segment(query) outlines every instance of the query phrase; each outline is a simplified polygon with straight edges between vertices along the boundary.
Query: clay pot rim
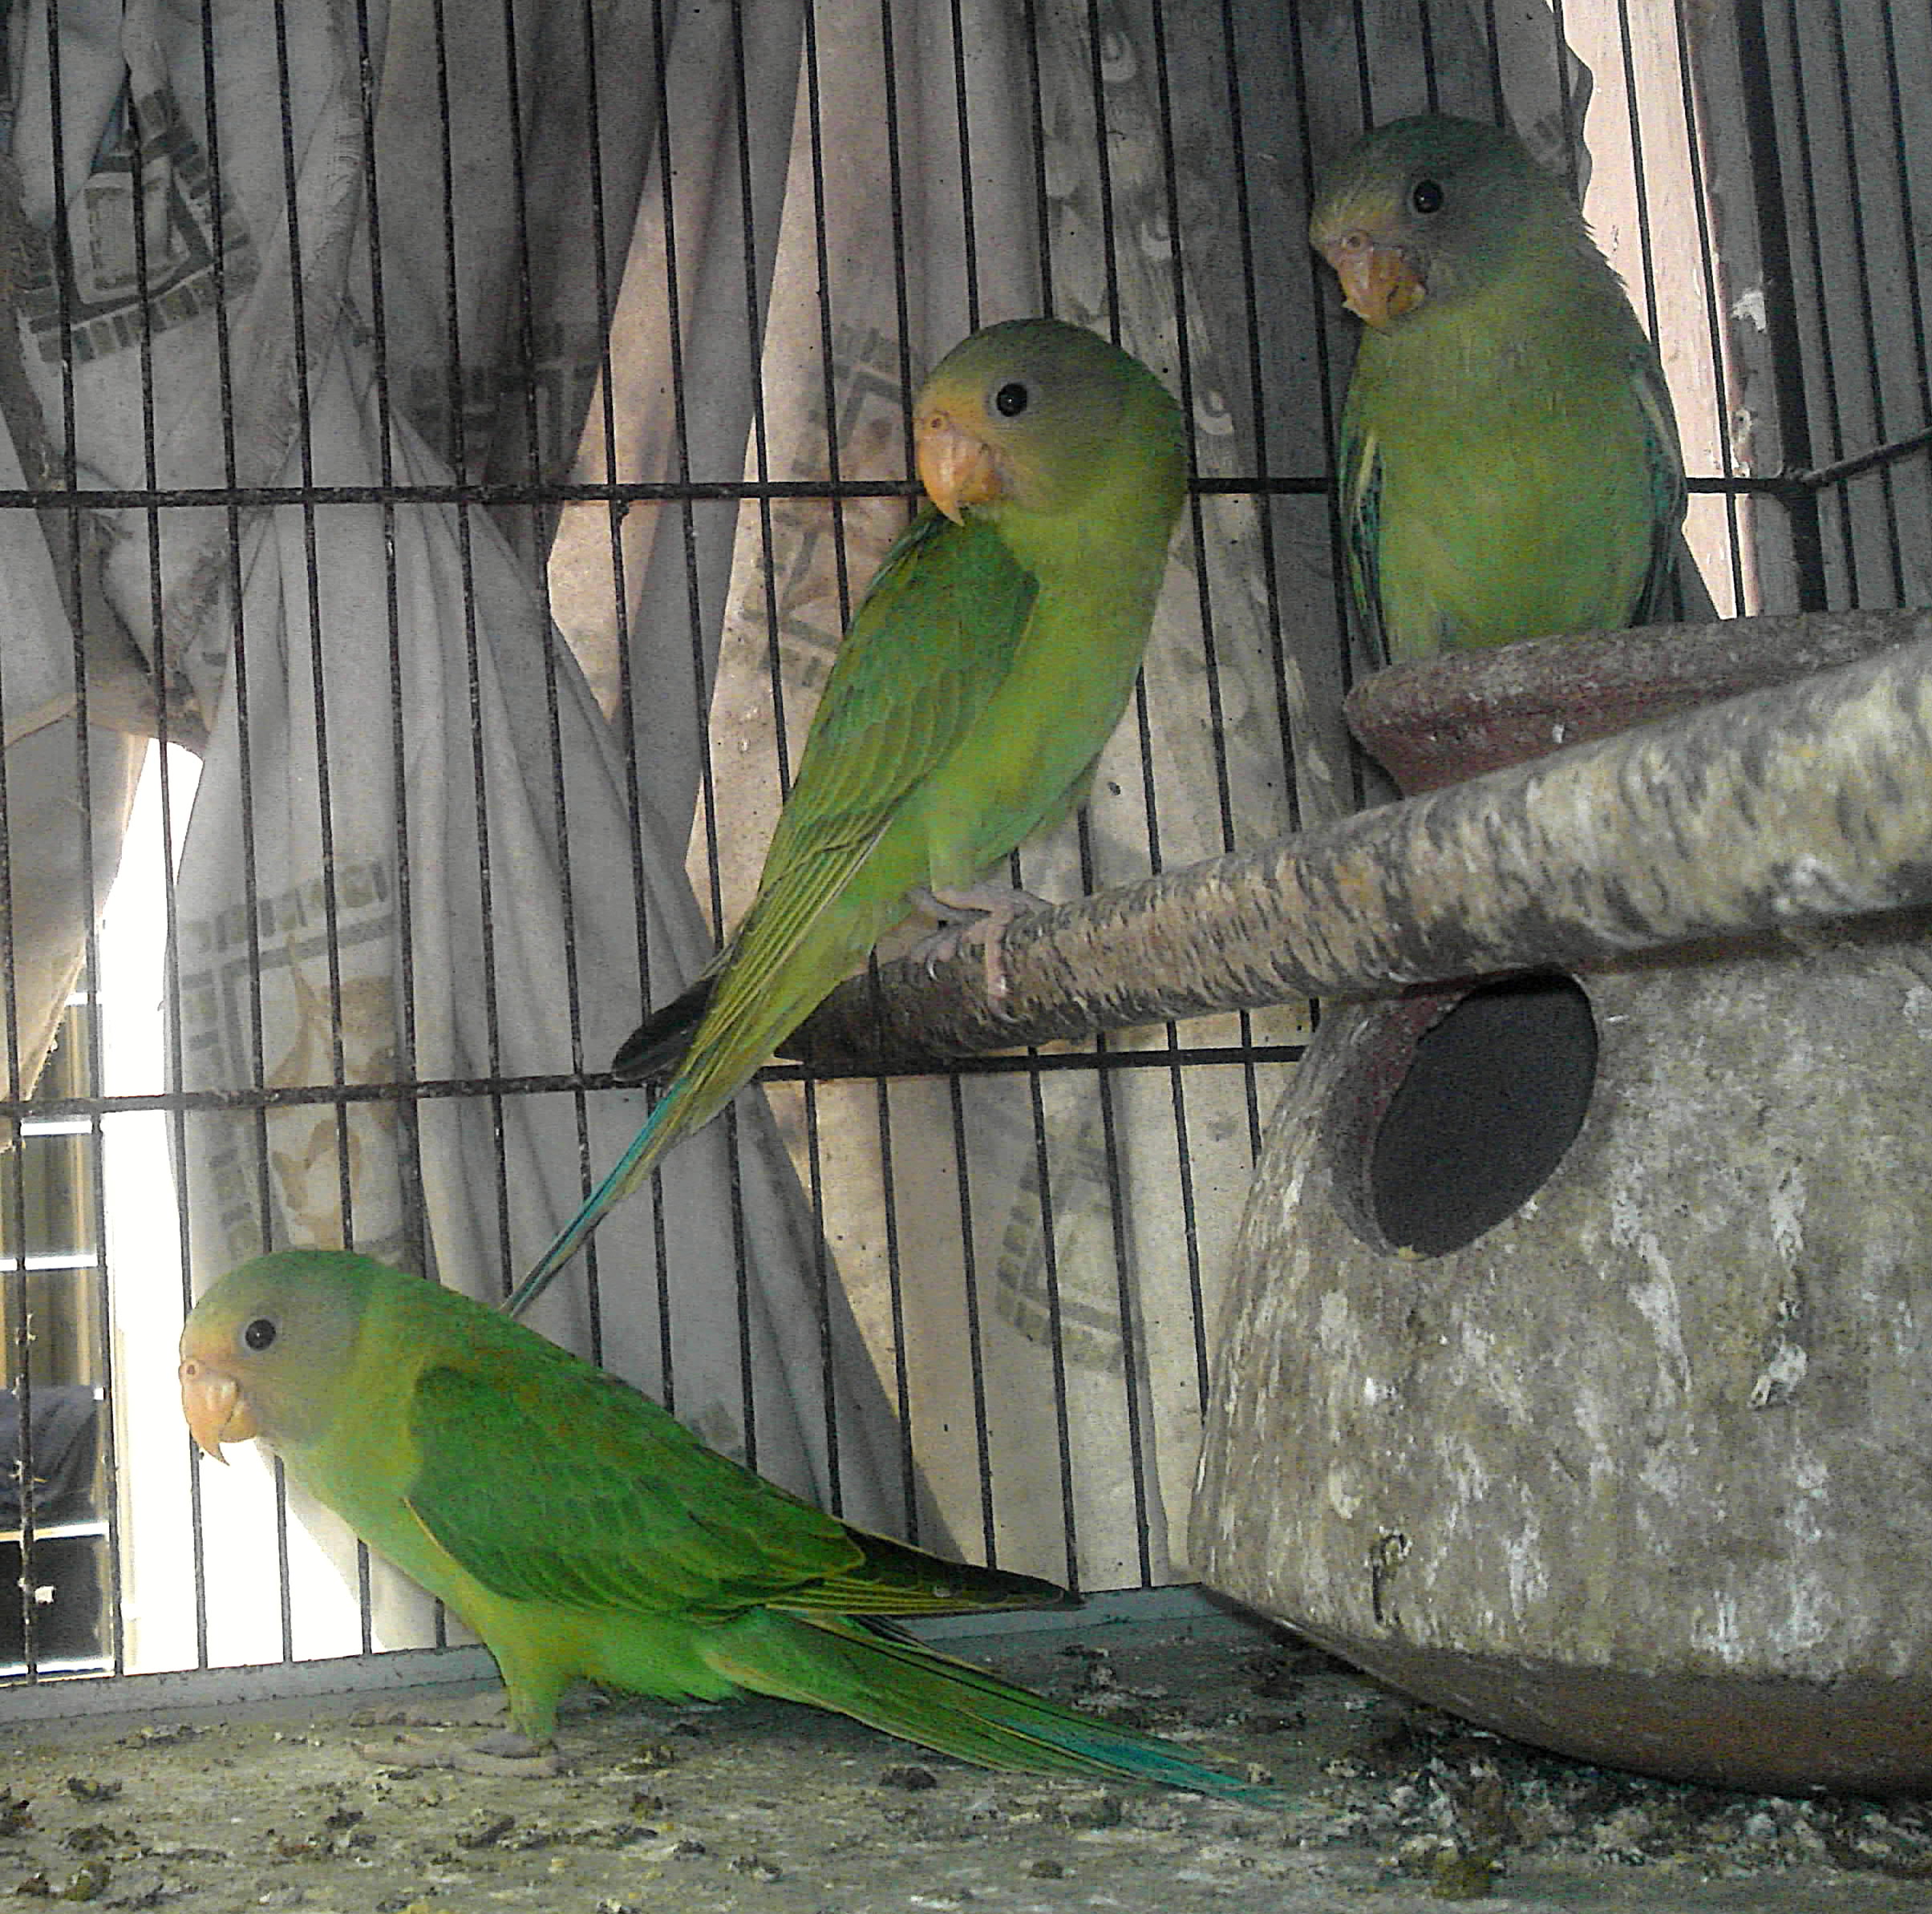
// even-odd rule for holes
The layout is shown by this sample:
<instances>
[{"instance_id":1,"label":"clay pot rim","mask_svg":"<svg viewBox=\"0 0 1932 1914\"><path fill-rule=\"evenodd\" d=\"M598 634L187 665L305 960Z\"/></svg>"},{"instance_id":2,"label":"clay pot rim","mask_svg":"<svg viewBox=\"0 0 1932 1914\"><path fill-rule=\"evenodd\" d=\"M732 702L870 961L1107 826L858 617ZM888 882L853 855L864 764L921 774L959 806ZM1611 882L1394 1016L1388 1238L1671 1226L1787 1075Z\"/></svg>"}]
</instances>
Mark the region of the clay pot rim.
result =
<instances>
[{"instance_id":1,"label":"clay pot rim","mask_svg":"<svg viewBox=\"0 0 1932 1914\"><path fill-rule=\"evenodd\" d=\"M1740 618L1697 625L1669 625L1533 640L1398 664L1359 682L1344 701L1350 728L1408 794L1426 790L1730 697L1779 685L1867 658L1932 633L1932 613L1871 612Z\"/></svg>"}]
</instances>

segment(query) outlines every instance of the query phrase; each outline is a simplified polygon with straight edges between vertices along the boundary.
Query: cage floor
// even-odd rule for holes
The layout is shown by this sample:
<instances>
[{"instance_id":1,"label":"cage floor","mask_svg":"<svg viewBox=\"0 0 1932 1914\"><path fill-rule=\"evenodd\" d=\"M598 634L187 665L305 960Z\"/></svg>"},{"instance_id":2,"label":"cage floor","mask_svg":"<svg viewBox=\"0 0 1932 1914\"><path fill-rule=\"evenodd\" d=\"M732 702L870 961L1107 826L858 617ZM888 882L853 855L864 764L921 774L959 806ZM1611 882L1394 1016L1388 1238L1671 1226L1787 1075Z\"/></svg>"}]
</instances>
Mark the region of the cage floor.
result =
<instances>
[{"instance_id":1,"label":"cage floor","mask_svg":"<svg viewBox=\"0 0 1932 1914\"><path fill-rule=\"evenodd\" d=\"M402 1734L459 1746L477 1729L401 1723L396 1699L247 1704L153 1720L16 1725L0 1782L0 1892L133 1907L290 1908L356 1914L500 1907L603 1914L885 1914L885 1910L985 1909L1032 1914L1096 1908L1188 1914L1230 1908L1396 1913L1483 1896L1521 1910L1922 1911L1932 1877L1932 1804L1776 1799L1656 1782L1541 1756L1395 1698L1314 1651L1225 1629L1177 1638L1145 1625L979 1644L984 1659L1061 1696L1120 1709L1217 1758L1262 1766L1290 1793L1287 1807L1268 1811L1159 1791L987 1774L913 1751L843 1720L773 1703L678 1710L618 1702L569 1713L560 1735L570 1771L536 1782L395 1768L379 1758ZM463 1698L443 1688L403 1697L412 1712L448 1717Z\"/></svg>"}]
</instances>

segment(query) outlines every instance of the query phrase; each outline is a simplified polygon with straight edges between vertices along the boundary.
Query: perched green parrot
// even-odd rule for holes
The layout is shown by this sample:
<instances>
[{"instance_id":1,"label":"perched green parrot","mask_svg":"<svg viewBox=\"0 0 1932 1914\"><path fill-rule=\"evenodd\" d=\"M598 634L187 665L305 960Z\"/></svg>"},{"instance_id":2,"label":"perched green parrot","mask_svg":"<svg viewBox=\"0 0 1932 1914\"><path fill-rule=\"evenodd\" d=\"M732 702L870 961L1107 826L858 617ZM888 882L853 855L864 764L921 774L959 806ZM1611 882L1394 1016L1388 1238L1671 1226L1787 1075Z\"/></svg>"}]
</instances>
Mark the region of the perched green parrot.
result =
<instances>
[{"instance_id":1,"label":"perched green parrot","mask_svg":"<svg viewBox=\"0 0 1932 1914\"><path fill-rule=\"evenodd\" d=\"M650 1119L618 1163L541 1257L507 1306L520 1314L614 1204L636 1188L674 1142L711 1119L812 1010L916 906L971 913L988 911L989 979L998 987L995 935L1017 896L974 882L1028 836L1077 807L1130 694L1143 654L1187 475L1182 419L1173 399L1140 362L1087 330L1045 318L995 324L973 335L942 359L914 401L917 463L930 501L889 550L854 615L820 698L749 911L699 983L646 1023L620 1050L613 1067L644 1078L676 1066Z\"/></svg>"},{"instance_id":2,"label":"perched green parrot","mask_svg":"<svg viewBox=\"0 0 1932 1914\"><path fill-rule=\"evenodd\" d=\"M576 1677L658 1697L719 1699L747 1690L816 1705L966 1761L995 1767L1148 1780L1236 1796L1270 1792L1198 1764L1172 1744L1071 1711L917 1643L877 1618L1069 1603L1051 1582L953 1563L848 1526L706 1447L664 1410L622 1382L463 1295L352 1253L290 1250L243 1264L200 1297L180 1337L183 1410L202 1451L259 1436L280 1456L289 1475L466 1621L487 1643L503 1675L518 1747L549 1740L560 1693Z\"/></svg>"},{"instance_id":3,"label":"perched green parrot","mask_svg":"<svg viewBox=\"0 0 1932 1914\"><path fill-rule=\"evenodd\" d=\"M1424 115L1368 133L1327 177L1311 220L1312 243L1339 273L1347 306L1367 323L1340 423L1338 481L1355 605L1376 665L1530 637L1626 627L1656 617L1672 564L1686 493L1674 414L1655 351L1565 188L1507 131L1458 118Z\"/></svg>"}]
</instances>

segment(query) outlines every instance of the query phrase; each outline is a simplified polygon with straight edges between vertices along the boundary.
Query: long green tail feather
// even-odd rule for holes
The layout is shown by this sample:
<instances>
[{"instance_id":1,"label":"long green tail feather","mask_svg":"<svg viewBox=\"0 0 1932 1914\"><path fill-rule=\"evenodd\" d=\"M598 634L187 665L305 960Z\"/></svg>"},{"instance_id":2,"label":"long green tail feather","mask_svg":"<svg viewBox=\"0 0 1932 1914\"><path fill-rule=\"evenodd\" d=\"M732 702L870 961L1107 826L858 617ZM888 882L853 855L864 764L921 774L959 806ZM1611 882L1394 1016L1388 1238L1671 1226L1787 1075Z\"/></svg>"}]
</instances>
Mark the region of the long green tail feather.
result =
<instances>
[{"instance_id":1,"label":"long green tail feather","mask_svg":"<svg viewBox=\"0 0 1932 1914\"><path fill-rule=\"evenodd\" d=\"M744 1689L848 1714L880 1730L968 1762L990 1768L1151 1782L1262 1803L1283 1799L1273 1787L1242 1780L1195 1760L1171 1742L1071 1710L963 1661L939 1653L889 1627L840 1617L792 1616L767 1610L715 1633L704 1644L704 1659L715 1671Z\"/></svg>"},{"instance_id":2,"label":"long green tail feather","mask_svg":"<svg viewBox=\"0 0 1932 1914\"><path fill-rule=\"evenodd\" d=\"M678 1114L689 1079L679 1078L666 1091L622 1156L555 1238L501 1308L513 1320L524 1313L597 1227L605 1213L634 1189L683 1127Z\"/></svg>"}]
</instances>

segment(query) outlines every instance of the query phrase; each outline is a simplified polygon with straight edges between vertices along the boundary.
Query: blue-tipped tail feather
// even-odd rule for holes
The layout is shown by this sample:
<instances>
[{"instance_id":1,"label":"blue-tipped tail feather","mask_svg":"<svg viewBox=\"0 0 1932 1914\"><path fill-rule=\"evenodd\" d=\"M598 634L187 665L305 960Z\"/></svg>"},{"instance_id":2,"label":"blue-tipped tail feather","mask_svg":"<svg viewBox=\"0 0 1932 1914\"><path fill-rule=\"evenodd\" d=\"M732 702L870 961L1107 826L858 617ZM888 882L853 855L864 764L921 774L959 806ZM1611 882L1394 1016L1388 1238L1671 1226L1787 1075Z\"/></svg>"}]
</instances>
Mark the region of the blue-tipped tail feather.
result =
<instances>
[{"instance_id":1,"label":"blue-tipped tail feather","mask_svg":"<svg viewBox=\"0 0 1932 1914\"><path fill-rule=\"evenodd\" d=\"M512 1319L520 1317L585 1242L607 1212L637 1188L681 1131L677 1115L684 1086L675 1082L663 1095L622 1158L554 1239L501 1308Z\"/></svg>"}]
</instances>

